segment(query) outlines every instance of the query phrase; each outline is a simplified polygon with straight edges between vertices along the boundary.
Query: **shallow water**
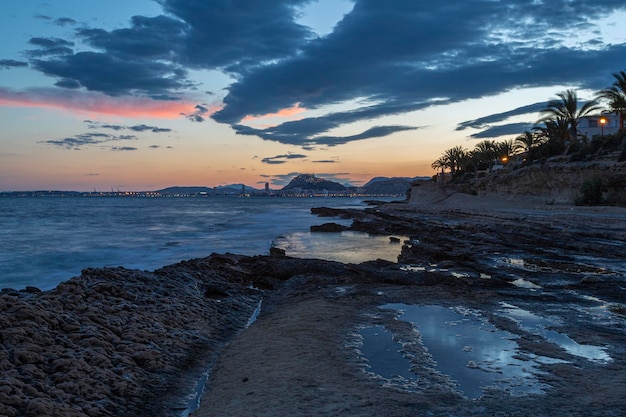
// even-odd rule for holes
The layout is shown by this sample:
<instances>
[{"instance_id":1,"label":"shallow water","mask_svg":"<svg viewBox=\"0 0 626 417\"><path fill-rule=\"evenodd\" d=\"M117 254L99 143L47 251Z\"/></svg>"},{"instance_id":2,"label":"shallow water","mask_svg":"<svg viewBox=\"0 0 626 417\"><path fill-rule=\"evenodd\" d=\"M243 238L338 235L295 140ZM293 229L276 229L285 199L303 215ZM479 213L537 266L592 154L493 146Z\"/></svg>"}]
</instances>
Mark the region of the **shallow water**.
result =
<instances>
[{"instance_id":1,"label":"shallow water","mask_svg":"<svg viewBox=\"0 0 626 417\"><path fill-rule=\"evenodd\" d=\"M510 304L503 303L503 308L500 313L516 321L521 328L531 333L539 335L548 341L554 343L572 355L584 358L590 361L605 363L612 361L610 356L606 353L605 348L597 346L580 344L570 338L567 334L553 330L549 330L548 327L558 325L558 321L540 316L518 307Z\"/></svg>"},{"instance_id":2,"label":"shallow water","mask_svg":"<svg viewBox=\"0 0 626 417\"><path fill-rule=\"evenodd\" d=\"M401 244L392 242L388 236L376 236L361 232L345 231L338 233L312 232L298 232L286 234L275 239L273 245L284 250L288 256L303 258L317 258L347 263L359 263L371 260L379 259L396 262L401 251ZM400 242L407 238L400 236Z\"/></svg>"},{"instance_id":3,"label":"shallow water","mask_svg":"<svg viewBox=\"0 0 626 417\"><path fill-rule=\"evenodd\" d=\"M393 339L393 335L381 325L366 327L359 332L362 338L361 352L368 362L369 370L374 373L388 379L400 377L408 379L415 379L416 375L410 372L411 362L401 354L402 345Z\"/></svg>"},{"instance_id":4,"label":"shallow water","mask_svg":"<svg viewBox=\"0 0 626 417\"><path fill-rule=\"evenodd\" d=\"M421 341L436 363L436 370L449 376L456 384L455 389L468 398L477 398L483 395L485 389L492 388L503 389L513 395L535 394L542 393L546 387L537 380L536 374L540 373L538 364L550 362L548 357L545 361L538 357L527 356L528 360L523 360L516 341L516 336L508 332L499 330L482 318L475 312L438 306L418 306L402 304L386 304L380 308L397 310L400 314L398 319L412 323L421 336ZM399 360L397 351L374 346L389 345L389 336L378 330L364 339L362 351L373 370L393 365L394 373L399 373L397 367L403 367L408 373L407 359ZM377 357L370 353L377 352ZM374 337L377 333L380 337Z\"/></svg>"}]
</instances>

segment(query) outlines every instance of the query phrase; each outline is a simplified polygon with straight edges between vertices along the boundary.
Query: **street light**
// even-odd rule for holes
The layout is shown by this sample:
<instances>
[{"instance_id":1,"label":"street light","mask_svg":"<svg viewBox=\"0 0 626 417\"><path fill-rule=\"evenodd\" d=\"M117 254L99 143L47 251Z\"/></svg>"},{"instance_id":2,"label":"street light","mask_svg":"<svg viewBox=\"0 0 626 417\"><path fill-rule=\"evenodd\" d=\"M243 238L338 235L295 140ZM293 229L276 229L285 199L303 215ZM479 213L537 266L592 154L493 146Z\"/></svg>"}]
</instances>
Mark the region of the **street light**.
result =
<instances>
[{"instance_id":1,"label":"street light","mask_svg":"<svg viewBox=\"0 0 626 417\"><path fill-rule=\"evenodd\" d=\"M604 128L605 123L606 125L607 120L603 115L599 120L599 121L601 125L601 135L603 138L604 134L603 135Z\"/></svg>"}]
</instances>

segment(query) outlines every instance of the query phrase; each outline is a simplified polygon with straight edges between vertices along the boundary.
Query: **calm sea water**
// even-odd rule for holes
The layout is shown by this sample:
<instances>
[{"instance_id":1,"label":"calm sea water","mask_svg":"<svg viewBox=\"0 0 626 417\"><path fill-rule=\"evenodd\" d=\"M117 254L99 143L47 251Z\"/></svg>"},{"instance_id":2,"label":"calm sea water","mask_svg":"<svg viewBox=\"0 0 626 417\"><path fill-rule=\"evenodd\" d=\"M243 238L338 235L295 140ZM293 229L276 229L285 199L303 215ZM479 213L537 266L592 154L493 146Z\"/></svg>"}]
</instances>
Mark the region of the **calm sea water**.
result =
<instances>
[{"instance_id":1,"label":"calm sea water","mask_svg":"<svg viewBox=\"0 0 626 417\"><path fill-rule=\"evenodd\" d=\"M309 226L330 221L349 224L346 220L318 218L310 213L310 208L322 206L337 207L366 207L361 198L248 198L226 197L192 198L38 197L2 197L0 201L0 288L22 289L26 286L35 286L44 290L53 288L59 283L79 274L82 269L89 267L122 266L129 268L151 270L183 260L228 252L247 255L267 254L273 243L286 249L288 256L315 257L353 262L378 258L387 259L396 257L400 247L391 247L387 238L376 238L350 233L335 235L309 233ZM360 259L355 253L362 253Z\"/></svg>"}]
</instances>

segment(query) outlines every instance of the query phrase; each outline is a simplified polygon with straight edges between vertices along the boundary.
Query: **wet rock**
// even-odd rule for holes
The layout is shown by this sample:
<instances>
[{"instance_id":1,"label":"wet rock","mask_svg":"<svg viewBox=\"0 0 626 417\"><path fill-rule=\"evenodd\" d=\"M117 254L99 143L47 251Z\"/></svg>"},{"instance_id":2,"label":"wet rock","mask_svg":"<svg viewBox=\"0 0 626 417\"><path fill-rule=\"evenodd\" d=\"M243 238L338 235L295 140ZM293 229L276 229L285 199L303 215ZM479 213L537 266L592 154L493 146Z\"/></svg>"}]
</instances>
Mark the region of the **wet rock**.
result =
<instances>
[{"instance_id":1,"label":"wet rock","mask_svg":"<svg viewBox=\"0 0 626 417\"><path fill-rule=\"evenodd\" d=\"M348 230L348 227L346 226L335 223L325 223L321 225L313 225L310 227L310 231L313 232L321 232L336 233Z\"/></svg>"},{"instance_id":2,"label":"wet rock","mask_svg":"<svg viewBox=\"0 0 626 417\"><path fill-rule=\"evenodd\" d=\"M286 255L286 251L284 249L276 247L271 247L269 253L270 251L270 255L275 256L284 256Z\"/></svg>"}]
</instances>

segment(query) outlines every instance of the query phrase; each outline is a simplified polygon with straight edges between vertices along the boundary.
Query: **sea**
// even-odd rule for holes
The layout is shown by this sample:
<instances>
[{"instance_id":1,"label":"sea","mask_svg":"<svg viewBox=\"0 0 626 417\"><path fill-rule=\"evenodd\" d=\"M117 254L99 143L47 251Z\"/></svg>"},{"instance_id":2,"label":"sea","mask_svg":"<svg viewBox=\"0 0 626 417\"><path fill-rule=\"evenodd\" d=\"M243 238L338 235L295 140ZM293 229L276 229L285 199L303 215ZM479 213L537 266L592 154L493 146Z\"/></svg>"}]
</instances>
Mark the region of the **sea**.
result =
<instances>
[{"instance_id":1,"label":"sea","mask_svg":"<svg viewBox=\"0 0 626 417\"><path fill-rule=\"evenodd\" d=\"M152 270L184 260L209 256L213 253L232 253L246 255L267 255L272 245L284 249L289 256L315 258L355 263L376 259L397 260L401 245L391 243L388 237L355 232L327 233L312 233L309 226L330 222L349 225L351 220L322 218L311 214L311 207L366 208L365 198L349 197L315 197L311 198L214 196L206 197L141 197L27 196L0 197L0 288L23 289L28 286L48 290L77 275L85 268L122 266L131 269Z\"/></svg>"}]
</instances>

